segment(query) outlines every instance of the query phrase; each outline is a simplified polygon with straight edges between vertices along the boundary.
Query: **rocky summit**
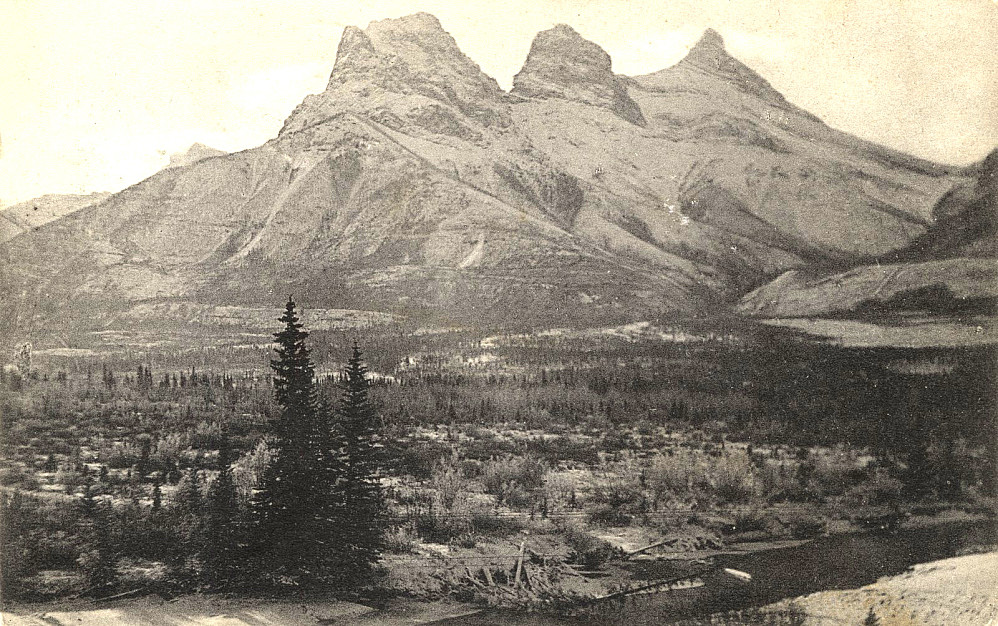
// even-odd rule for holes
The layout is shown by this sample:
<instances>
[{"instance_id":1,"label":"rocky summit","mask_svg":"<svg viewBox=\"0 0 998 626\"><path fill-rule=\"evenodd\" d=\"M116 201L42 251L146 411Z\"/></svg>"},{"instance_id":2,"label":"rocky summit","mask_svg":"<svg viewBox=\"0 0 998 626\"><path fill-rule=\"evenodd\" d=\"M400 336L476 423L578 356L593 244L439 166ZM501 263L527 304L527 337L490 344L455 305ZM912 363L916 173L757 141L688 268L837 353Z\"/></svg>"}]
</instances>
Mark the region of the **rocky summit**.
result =
<instances>
[{"instance_id":1,"label":"rocky summit","mask_svg":"<svg viewBox=\"0 0 998 626\"><path fill-rule=\"evenodd\" d=\"M513 94L529 98L560 98L603 108L612 112L627 121L640 126L646 124L640 108L627 94L626 79L615 75L611 69L611 58L604 50L594 43L584 39L569 26L562 24L538 34L534 40L524 66L514 79Z\"/></svg>"},{"instance_id":2,"label":"rocky summit","mask_svg":"<svg viewBox=\"0 0 998 626\"><path fill-rule=\"evenodd\" d=\"M21 339L39 330L100 325L151 303L273 304L293 290L307 306L364 309L461 324L562 325L601 319L636 320L655 314L708 314L733 306L747 293L790 271L818 276L878 261L910 262L902 257L938 220L934 208L948 194L974 195L976 171L934 164L836 131L785 99L766 80L726 52L721 35L709 30L682 62L636 78L616 75L608 53L564 24L538 34L509 94L467 57L434 16L418 14L344 29L327 87L294 108L277 137L254 149L194 159L40 226L15 233L0 246L1 336Z\"/></svg>"}]
</instances>

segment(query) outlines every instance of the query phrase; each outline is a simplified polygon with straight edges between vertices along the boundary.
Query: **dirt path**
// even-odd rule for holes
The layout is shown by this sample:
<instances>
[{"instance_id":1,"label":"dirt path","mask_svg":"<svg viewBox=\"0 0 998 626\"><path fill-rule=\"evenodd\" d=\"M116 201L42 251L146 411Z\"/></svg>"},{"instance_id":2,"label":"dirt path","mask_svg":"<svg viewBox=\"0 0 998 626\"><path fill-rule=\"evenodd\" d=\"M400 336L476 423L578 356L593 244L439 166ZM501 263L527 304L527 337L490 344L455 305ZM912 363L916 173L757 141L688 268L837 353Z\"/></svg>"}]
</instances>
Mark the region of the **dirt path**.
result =
<instances>
[{"instance_id":1,"label":"dirt path","mask_svg":"<svg viewBox=\"0 0 998 626\"><path fill-rule=\"evenodd\" d=\"M363 605L347 602L312 600L305 602L224 598L203 596L189 596L173 601L167 601L157 597L140 598L103 603L84 601L54 605L21 605L3 610L1 622L5 626L58 626L62 625L139 626L152 625L189 626L278 626L313 626L317 624L383 624L398 625L419 624L466 615L476 609L467 605L447 601L435 602L394 602L381 611Z\"/></svg>"}]
</instances>

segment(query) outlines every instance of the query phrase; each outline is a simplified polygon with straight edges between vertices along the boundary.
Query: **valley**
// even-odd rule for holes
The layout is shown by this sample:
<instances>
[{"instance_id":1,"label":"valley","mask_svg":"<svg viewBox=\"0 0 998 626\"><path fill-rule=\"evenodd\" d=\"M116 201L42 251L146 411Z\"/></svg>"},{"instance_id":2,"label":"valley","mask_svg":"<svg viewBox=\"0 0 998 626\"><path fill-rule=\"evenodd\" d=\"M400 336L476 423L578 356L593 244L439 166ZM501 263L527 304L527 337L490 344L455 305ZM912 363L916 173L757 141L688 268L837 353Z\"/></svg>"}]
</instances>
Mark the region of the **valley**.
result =
<instances>
[{"instance_id":1,"label":"valley","mask_svg":"<svg viewBox=\"0 0 998 626\"><path fill-rule=\"evenodd\" d=\"M870 584L925 561L963 555L989 567L998 512L997 438L998 150L966 167L934 163L838 131L785 98L766 78L728 52L721 34L708 28L678 63L638 77L616 73L609 53L564 23L537 33L509 91L480 69L433 15L420 13L344 28L325 90L305 97L270 140L229 153L197 143L159 172L115 194L46 196L0 211L0 499L4 620L140 620L186 623L722 623L801 623L821 617L809 593ZM862 612L853 595L826 597L851 618ZM992 606L971 597L981 616Z\"/></svg>"}]
</instances>

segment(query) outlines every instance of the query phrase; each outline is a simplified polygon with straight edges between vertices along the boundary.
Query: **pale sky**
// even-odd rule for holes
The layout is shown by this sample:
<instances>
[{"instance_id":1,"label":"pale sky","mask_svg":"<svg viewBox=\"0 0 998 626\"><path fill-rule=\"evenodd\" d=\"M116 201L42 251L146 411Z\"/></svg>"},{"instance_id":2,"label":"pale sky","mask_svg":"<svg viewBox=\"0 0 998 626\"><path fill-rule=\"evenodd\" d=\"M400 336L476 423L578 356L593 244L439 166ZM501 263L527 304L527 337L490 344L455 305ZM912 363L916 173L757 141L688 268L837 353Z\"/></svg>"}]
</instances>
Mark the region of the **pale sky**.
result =
<instances>
[{"instance_id":1,"label":"pale sky","mask_svg":"<svg viewBox=\"0 0 998 626\"><path fill-rule=\"evenodd\" d=\"M521 66L536 32L566 22L611 53L616 72L631 75L655 71L678 61L708 26L721 33L730 52L768 79L785 97L837 128L937 161L961 165L978 160L998 145L998 0L533 0L349 0L257 2L242 0L74 0L70 1L0 0L0 207L47 193L115 192L165 167L169 156L197 141L229 152L255 146L275 136L288 114L306 95L324 90L343 27L423 11L436 15L466 53L506 89Z\"/></svg>"}]
</instances>

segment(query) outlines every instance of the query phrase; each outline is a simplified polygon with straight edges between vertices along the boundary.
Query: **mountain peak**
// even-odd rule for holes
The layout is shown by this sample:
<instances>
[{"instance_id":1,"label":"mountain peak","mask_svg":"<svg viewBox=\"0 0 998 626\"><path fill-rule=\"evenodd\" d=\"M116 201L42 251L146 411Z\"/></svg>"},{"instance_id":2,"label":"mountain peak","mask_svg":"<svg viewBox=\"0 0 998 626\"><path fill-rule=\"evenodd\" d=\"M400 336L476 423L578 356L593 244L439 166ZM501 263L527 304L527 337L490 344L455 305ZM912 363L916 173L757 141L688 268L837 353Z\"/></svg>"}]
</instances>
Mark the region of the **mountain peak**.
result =
<instances>
[{"instance_id":1,"label":"mountain peak","mask_svg":"<svg viewBox=\"0 0 998 626\"><path fill-rule=\"evenodd\" d=\"M706 48L715 48L724 49L724 41L722 36L718 32L711 28L707 28L702 35L695 47Z\"/></svg>"},{"instance_id":2,"label":"mountain peak","mask_svg":"<svg viewBox=\"0 0 998 626\"><path fill-rule=\"evenodd\" d=\"M397 18L391 18L373 21L368 27L376 29L382 28L386 30L420 32L437 32L446 34L446 32L437 18L431 14L426 12L419 12L412 14Z\"/></svg>"},{"instance_id":3,"label":"mountain peak","mask_svg":"<svg viewBox=\"0 0 998 626\"><path fill-rule=\"evenodd\" d=\"M682 61L695 65L704 69L716 71L724 65L733 61L737 63L725 50L724 41L721 35L715 30L708 28Z\"/></svg>"},{"instance_id":4,"label":"mountain peak","mask_svg":"<svg viewBox=\"0 0 998 626\"><path fill-rule=\"evenodd\" d=\"M727 52L722 36L715 30L708 28L682 61L675 67L691 69L698 72L704 72L734 85L743 91L753 94L776 106L787 106L784 97L771 86L769 82Z\"/></svg>"},{"instance_id":5,"label":"mountain peak","mask_svg":"<svg viewBox=\"0 0 998 626\"><path fill-rule=\"evenodd\" d=\"M536 35L523 67L514 78L513 94L528 98L546 99L555 98L585 103L610 110L627 121L639 125L644 125L645 121L637 104L628 96L624 81L612 72L612 60L608 53L595 43L584 38L568 25L559 24Z\"/></svg>"},{"instance_id":6,"label":"mountain peak","mask_svg":"<svg viewBox=\"0 0 998 626\"><path fill-rule=\"evenodd\" d=\"M435 17L427 13L417 13L403 17L374 21L365 29L349 26L345 28L337 50L336 60L325 93L309 97L292 113L281 132L294 131L345 110L372 116L397 129L420 127L433 133L451 134L467 138L477 136L479 132L474 125L506 127L511 123L506 96L495 80L482 72L480 68L460 50L456 42Z\"/></svg>"}]
</instances>

